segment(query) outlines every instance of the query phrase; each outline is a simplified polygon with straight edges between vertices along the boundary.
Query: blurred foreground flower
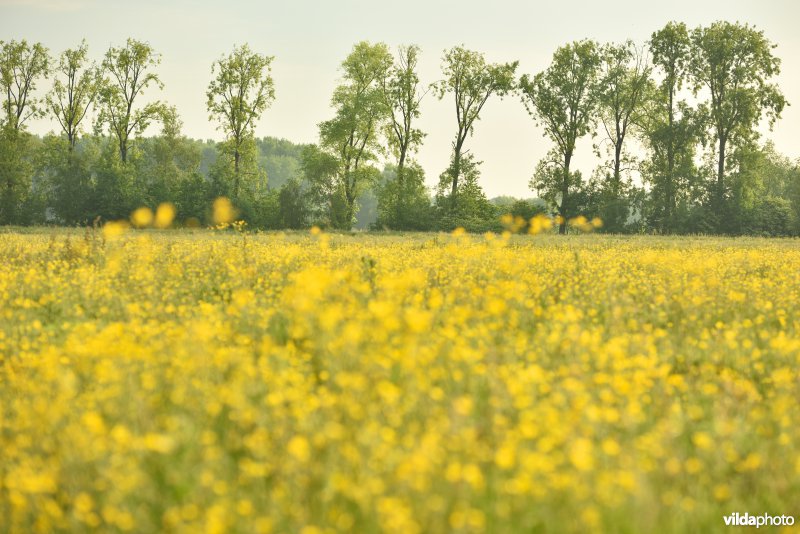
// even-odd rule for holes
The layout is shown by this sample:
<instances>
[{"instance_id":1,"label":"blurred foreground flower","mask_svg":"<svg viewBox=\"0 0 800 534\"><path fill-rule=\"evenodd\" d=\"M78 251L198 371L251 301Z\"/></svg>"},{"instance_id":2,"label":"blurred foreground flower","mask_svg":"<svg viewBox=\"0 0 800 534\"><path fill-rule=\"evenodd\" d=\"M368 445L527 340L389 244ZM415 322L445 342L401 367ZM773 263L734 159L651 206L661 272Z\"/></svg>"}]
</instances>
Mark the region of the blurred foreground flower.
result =
<instances>
[{"instance_id":1,"label":"blurred foreground flower","mask_svg":"<svg viewBox=\"0 0 800 534\"><path fill-rule=\"evenodd\" d=\"M129 226L126 221L112 221L105 224L102 228L102 233L105 239L114 239L121 236L128 230Z\"/></svg>"},{"instance_id":2,"label":"blurred foreground flower","mask_svg":"<svg viewBox=\"0 0 800 534\"><path fill-rule=\"evenodd\" d=\"M589 221L584 215L579 215L579 216L569 220L568 224L572 227L582 232L586 233L591 232L597 228L602 227L602 221L600 218L596 217Z\"/></svg>"},{"instance_id":3,"label":"blurred foreground flower","mask_svg":"<svg viewBox=\"0 0 800 534\"><path fill-rule=\"evenodd\" d=\"M230 223L235 219L237 212L230 200L225 197L218 197L213 204L213 221L215 225L226 225Z\"/></svg>"},{"instance_id":4,"label":"blurred foreground flower","mask_svg":"<svg viewBox=\"0 0 800 534\"><path fill-rule=\"evenodd\" d=\"M527 222L524 218L518 215L514 215L510 213L505 213L500 219L502 224L506 231L513 233L519 232L525 229Z\"/></svg>"},{"instance_id":5,"label":"blurred foreground flower","mask_svg":"<svg viewBox=\"0 0 800 534\"><path fill-rule=\"evenodd\" d=\"M550 229L553 225L552 219L543 214L539 214L531 218L529 222L528 229L528 233L531 235L535 235L542 232Z\"/></svg>"},{"instance_id":6,"label":"blurred foreground flower","mask_svg":"<svg viewBox=\"0 0 800 534\"><path fill-rule=\"evenodd\" d=\"M156 228L163 229L170 227L174 219L176 213L176 209L174 205L170 203L161 203L156 210L154 225Z\"/></svg>"},{"instance_id":7,"label":"blurred foreground flower","mask_svg":"<svg viewBox=\"0 0 800 534\"><path fill-rule=\"evenodd\" d=\"M131 223L137 228L144 228L151 225L153 221L153 214L150 208L144 207L140 207L133 212L130 217Z\"/></svg>"}]
</instances>

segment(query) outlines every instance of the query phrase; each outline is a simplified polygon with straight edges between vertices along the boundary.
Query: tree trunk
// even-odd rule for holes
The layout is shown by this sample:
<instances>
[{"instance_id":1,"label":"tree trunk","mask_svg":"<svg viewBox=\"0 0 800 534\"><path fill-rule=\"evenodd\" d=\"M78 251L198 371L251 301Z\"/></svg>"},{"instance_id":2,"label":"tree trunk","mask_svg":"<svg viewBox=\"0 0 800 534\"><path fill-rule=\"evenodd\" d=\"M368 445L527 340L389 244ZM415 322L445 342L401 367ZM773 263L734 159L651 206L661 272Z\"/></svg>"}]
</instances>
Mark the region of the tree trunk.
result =
<instances>
[{"instance_id":1,"label":"tree trunk","mask_svg":"<svg viewBox=\"0 0 800 534\"><path fill-rule=\"evenodd\" d=\"M240 152L237 146L234 150L234 187L233 194L234 198L238 198L240 183Z\"/></svg>"},{"instance_id":2,"label":"tree trunk","mask_svg":"<svg viewBox=\"0 0 800 534\"><path fill-rule=\"evenodd\" d=\"M459 135L459 138L454 148L453 174L453 178L451 192L451 209L452 213L455 213L457 205L457 194L458 180L460 175L461 159L461 152L463 145L463 140L461 140Z\"/></svg>"},{"instance_id":3,"label":"tree trunk","mask_svg":"<svg viewBox=\"0 0 800 534\"><path fill-rule=\"evenodd\" d=\"M622 140L618 137L615 144L615 150L614 169L613 174L614 182L615 194L619 193L621 178L621 160Z\"/></svg>"},{"instance_id":4,"label":"tree trunk","mask_svg":"<svg viewBox=\"0 0 800 534\"><path fill-rule=\"evenodd\" d=\"M403 177L404 179L403 173L405 164L406 154L406 149L401 149L401 150L398 162L397 177L398 183L401 187L403 184Z\"/></svg>"},{"instance_id":5,"label":"tree trunk","mask_svg":"<svg viewBox=\"0 0 800 534\"><path fill-rule=\"evenodd\" d=\"M124 163L128 162L127 161L127 145L126 141L122 140L120 140L120 153L121 161Z\"/></svg>"},{"instance_id":6,"label":"tree trunk","mask_svg":"<svg viewBox=\"0 0 800 534\"><path fill-rule=\"evenodd\" d=\"M668 229L671 234L672 226L672 217L675 207L674 180L674 150L672 144L672 140L668 141L667 153L668 164L665 188L665 195L664 218L662 222L662 229Z\"/></svg>"},{"instance_id":7,"label":"tree trunk","mask_svg":"<svg viewBox=\"0 0 800 534\"><path fill-rule=\"evenodd\" d=\"M675 158L674 149L674 111L673 107L674 101L674 90L671 85L669 96L669 110L668 117L669 135L667 145L667 159L668 164L665 188L665 198L664 221L662 221L662 230L668 226L671 232L671 218L675 207L674 190L674 162Z\"/></svg>"},{"instance_id":8,"label":"tree trunk","mask_svg":"<svg viewBox=\"0 0 800 534\"><path fill-rule=\"evenodd\" d=\"M569 196L569 181L570 173L571 153L565 153L564 158L564 173L562 183L562 194L561 203L559 211L559 215L561 216L562 220L559 226L559 234L564 235L567 233L568 202Z\"/></svg>"},{"instance_id":9,"label":"tree trunk","mask_svg":"<svg viewBox=\"0 0 800 534\"><path fill-rule=\"evenodd\" d=\"M400 222L404 220L405 199L404 176L404 169L406 154L406 149L402 147L400 153L397 170L397 185L396 214L395 224L400 223L401 229L405 229L405 224Z\"/></svg>"},{"instance_id":10,"label":"tree trunk","mask_svg":"<svg viewBox=\"0 0 800 534\"><path fill-rule=\"evenodd\" d=\"M717 178L716 191L715 193L718 213L722 210L724 203L724 175L725 163L726 141L725 136L719 136L719 154Z\"/></svg>"}]
</instances>

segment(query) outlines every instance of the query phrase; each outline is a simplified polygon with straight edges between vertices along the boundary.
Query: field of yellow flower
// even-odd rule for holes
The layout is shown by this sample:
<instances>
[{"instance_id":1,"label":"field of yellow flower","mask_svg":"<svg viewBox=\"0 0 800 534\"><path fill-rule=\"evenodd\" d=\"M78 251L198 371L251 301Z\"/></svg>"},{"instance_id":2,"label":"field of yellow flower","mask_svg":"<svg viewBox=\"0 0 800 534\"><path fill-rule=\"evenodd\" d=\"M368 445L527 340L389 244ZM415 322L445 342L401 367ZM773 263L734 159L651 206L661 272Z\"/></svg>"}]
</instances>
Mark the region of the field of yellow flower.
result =
<instances>
[{"instance_id":1,"label":"field of yellow flower","mask_svg":"<svg viewBox=\"0 0 800 534\"><path fill-rule=\"evenodd\" d=\"M593 532L701 532L726 530L721 516L736 512L800 515L800 244L789 240L558 236L251 234L232 231L164 231L88 232L41 230L0 236L0 532L269 532L290 533Z\"/></svg>"}]
</instances>

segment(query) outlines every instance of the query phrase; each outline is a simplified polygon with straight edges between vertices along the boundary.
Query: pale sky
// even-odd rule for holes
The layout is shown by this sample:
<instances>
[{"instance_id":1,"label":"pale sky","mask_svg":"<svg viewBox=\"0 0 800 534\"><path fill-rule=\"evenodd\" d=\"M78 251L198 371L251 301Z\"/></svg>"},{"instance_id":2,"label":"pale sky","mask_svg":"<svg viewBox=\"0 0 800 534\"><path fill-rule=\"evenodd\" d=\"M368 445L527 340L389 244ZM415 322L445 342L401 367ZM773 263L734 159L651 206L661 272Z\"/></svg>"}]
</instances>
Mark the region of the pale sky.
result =
<instances>
[{"instance_id":1,"label":"pale sky","mask_svg":"<svg viewBox=\"0 0 800 534\"><path fill-rule=\"evenodd\" d=\"M184 123L184 133L191 137L221 139L215 124L208 122L205 94L213 61L230 52L235 44L248 43L255 51L275 56L273 71L277 99L256 126L256 136L276 136L296 142L317 142L317 123L332 117L329 99L340 75L338 66L358 40L383 41L394 49L399 45L413 43L421 46L420 77L425 84L438 80L443 50L459 44L485 53L490 62L520 60L519 73L534 74L546 68L555 48L570 41L589 38L602 42L618 42L630 38L641 45L669 20L683 21L690 27L723 19L757 25L777 47L775 52L782 60L782 73L777 80L790 104L770 135L779 150L794 159L800 156L800 2L789 0L674 0L656 3L637 0L579 1L465 0L409 0L389 2L384 0L291 0L271 1L105 0L0 0L0 40L23 39L42 42L55 55L87 38L92 59L99 60L110 45L122 45L128 36L149 42L163 57L158 72L165 85L164 91L151 90L144 96L176 105ZM483 162L481 184L490 197L505 194L530 198L528 182L537 161L544 156L550 146L517 97L489 100L467 148ZM424 100L419 125L428 135L417 157L426 172L429 185L434 185L446 167L455 130L455 113L450 98L439 101L430 95ZM598 164L588 139L578 146L575 163L587 178ZM41 121L30 125L33 132L43 134L57 128L56 123ZM47 81L39 92L50 87Z\"/></svg>"}]
</instances>

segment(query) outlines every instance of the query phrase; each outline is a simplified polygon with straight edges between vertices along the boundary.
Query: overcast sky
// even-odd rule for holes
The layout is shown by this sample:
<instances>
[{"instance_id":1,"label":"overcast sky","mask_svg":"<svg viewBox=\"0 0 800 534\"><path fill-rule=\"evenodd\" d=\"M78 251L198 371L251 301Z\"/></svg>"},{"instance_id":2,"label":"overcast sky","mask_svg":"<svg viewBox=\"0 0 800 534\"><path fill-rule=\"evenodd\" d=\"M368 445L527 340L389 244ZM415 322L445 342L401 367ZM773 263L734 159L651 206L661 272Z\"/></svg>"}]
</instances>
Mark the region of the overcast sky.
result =
<instances>
[{"instance_id":1,"label":"overcast sky","mask_svg":"<svg viewBox=\"0 0 800 534\"><path fill-rule=\"evenodd\" d=\"M520 60L519 73L533 74L546 68L555 49L568 41L589 38L604 42L632 39L640 44L669 20L683 21L691 27L722 19L750 23L765 31L783 62L778 84L791 104L770 135L779 150L793 158L800 157L800 2L789 0L748 0L643 2L639 0L574 1L454 0L370 0L193 1L185 0L0 0L0 40L23 39L41 42L55 54L87 38L92 58L99 60L110 45L120 45L129 37L147 41L163 56L158 72L165 85L164 90L145 93L146 98L158 98L176 106L184 122L184 133L190 137L220 139L215 124L209 123L204 100L212 62L230 51L234 44L248 43L254 50L275 56L273 68L277 99L256 126L256 135L281 137L296 142L316 142L318 123L331 117L329 98L339 77L339 65L357 40L384 41L392 47L413 42L421 47L420 76L426 84L439 78L442 50L460 44L485 53L489 62ZM536 163L550 146L517 97L489 100L467 146L483 163L481 184L490 197L504 194L532 197L527 184ZM418 157L432 186L446 165L455 128L455 114L450 99L439 101L429 95L423 103L420 125L428 135ZM577 166L587 177L597 164L589 139L578 146ZM44 134L57 126L46 121L32 124L32 131Z\"/></svg>"}]
</instances>

